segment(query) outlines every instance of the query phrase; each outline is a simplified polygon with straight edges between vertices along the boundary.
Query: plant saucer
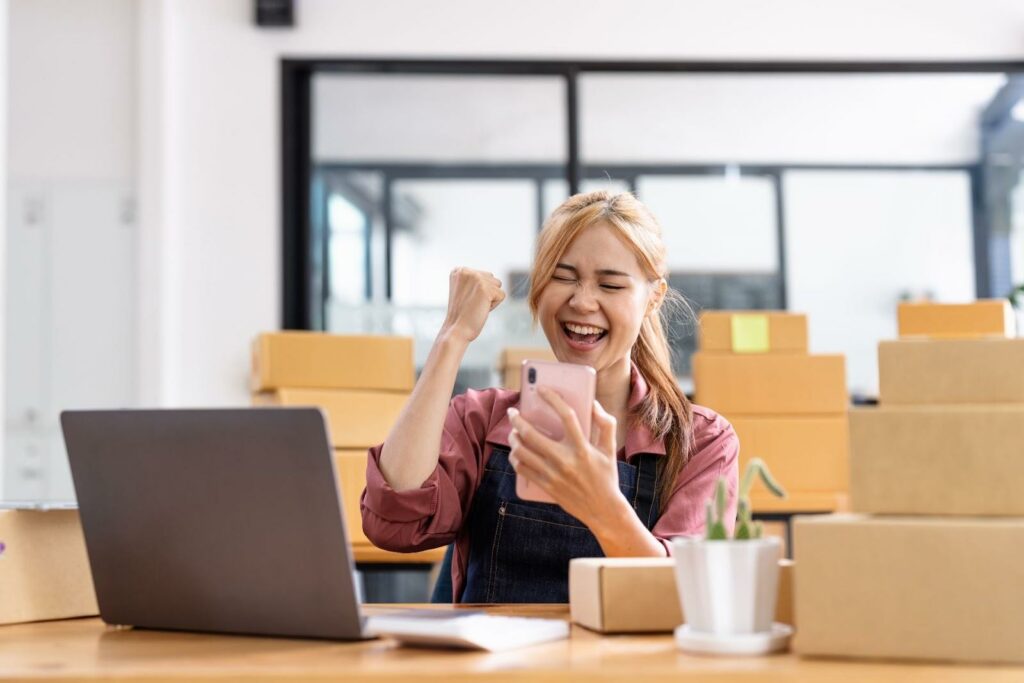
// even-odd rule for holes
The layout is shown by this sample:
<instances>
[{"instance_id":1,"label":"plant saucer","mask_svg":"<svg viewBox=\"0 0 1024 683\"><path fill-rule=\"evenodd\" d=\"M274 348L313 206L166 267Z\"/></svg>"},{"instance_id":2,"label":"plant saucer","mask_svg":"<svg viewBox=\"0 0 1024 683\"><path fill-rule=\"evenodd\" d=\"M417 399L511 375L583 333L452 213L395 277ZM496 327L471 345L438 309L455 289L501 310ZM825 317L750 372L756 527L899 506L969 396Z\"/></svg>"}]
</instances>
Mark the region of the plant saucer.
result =
<instances>
[{"instance_id":1,"label":"plant saucer","mask_svg":"<svg viewBox=\"0 0 1024 683\"><path fill-rule=\"evenodd\" d=\"M777 622L772 624L771 631L748 634L726 635L711 634L694 631L686 623L675 629L675 639L678 647L685 652L697 654L726 655L744 655L748 656L768 654L783 650L788 646L788 641L794 630L791 626Z\"/></svg>"}]
</instances>

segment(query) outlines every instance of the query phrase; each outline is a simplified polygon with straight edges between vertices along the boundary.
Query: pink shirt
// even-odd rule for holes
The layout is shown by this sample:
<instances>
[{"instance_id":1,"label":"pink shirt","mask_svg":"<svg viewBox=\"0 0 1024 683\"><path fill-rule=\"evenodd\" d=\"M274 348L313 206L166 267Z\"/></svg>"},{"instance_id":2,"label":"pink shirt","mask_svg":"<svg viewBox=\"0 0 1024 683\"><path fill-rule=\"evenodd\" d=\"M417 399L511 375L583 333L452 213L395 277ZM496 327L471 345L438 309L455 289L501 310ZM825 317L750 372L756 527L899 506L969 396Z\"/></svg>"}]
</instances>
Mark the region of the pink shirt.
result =
<instances>
[{"instance_id":1,"label":"pink shirt","mask_svg":"<svg viewBox=\"0 0 1024 683\"><path fill-rule=\"evenodd\" d=\"M367 485L361 500L363 529L368 538L381 549L410 553L456 542L452 568L453 596L461 596L469 553L469 536L462 530L493 445L507 447L511 426L505 410L519 403L519 392L502 389L470 390L452 400L445 420L438 466L418 489L395 492L385 480L378 466L382 445L370 448L367 466ZM739 440L731 425L713 410L693 405L694 446L690 460L678 476L673 492L651 532L672 555L671 537L703 533L705 525L705 502L711 498L719 475L728 481L727 527L732 530L736 512ZM640 453L665 455L664 442L653 439L646 427L628 430L624 447L618 453L619 459L628 461ZM647 393L647 383L633 365L629 408L638 404Z\"/></svg>"}]
</instances>

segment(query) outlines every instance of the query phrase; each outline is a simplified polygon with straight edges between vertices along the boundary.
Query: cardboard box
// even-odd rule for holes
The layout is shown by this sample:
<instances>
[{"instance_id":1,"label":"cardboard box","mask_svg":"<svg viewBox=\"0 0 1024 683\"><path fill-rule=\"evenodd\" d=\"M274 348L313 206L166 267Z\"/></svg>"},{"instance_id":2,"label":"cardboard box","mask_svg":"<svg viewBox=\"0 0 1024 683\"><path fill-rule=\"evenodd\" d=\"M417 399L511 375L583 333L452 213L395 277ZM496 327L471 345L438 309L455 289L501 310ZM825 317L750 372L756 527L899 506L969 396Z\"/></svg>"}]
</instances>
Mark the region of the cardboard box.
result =
<instances>
[{"instance_id":1,"label":"cardboard box","mask_svg":"<svg viewBox=\"0 0 1024 683\"><path fill-rule=\"evenodd\" d=\"M700 325L699 348L706 352L734 353L806 353L808 349L808 324L806 315L774 311L705 311L700 314Z\"/></svg>"},{"instance_id":2,"label":"cardboard box","mask_svg":"<svg viewBox=\"0 0 1024 683\"><path fill-rule=\"evenodd\" d=\"M582 558L569 561L569 596L572 621L593 630L605 633L656 632L670 632L684 622L675 577L675 564L673 558Z\"/></svg>"},{"instance_id":3,"label":"cardboard box","mask_svg":"<svg viewBox=\"0 0 1024 683\"><path fill-rule=\"evenodd\" d=\"M592 630L604 633L670 633L684 621L675 577L675 566L673 558L578 558L570 561L569 574L570 613L573 622ZM779 598L776 609L776 620L792 624L792 561L780 560Z\"/></svg>"},{"instance_id":4,"label":"cardboard box","mask_svg":"<svg viewBox=\"0 0 1024 683\"><path fill-rule=\"evenodd\" d=\"M963 338L996 337L1012 338L1016 336L1016 318L1008 299L987 299L965 304L940 304L928 302L901 302L898 307L898 325L900 338L924 337L929 338Z\"/></svg>"},{"instance_id":5,"label":"cardboard box","mask_svg":"<svg viewBox=\"0 0 1024 683\"><path fill-rule=\"evenodd\" d=\"M366 470L368 454L366 450L335 450L335 464L338 478L338 482L349 540L353 545L371 543L363 533L360 506L362 493L366 486Z\"/></svg>"},{"instance_id":6,"label":"cardboard box","mask_svg":"<svg viewBox=\"0 0 1024 683\"><path fill-rule=\"evenodd\" d=\"M0 598L0 624L6 624L98 615L98 608L78 512L74 510L0 510Z\"/></svg>"},{"instance_id":7,"label":"cardboard box","mask_svg":"<svg viewBox=\"0 0 1024 683\"><path fill-rule=\"evenodd\" d=\"M501 375L502 387L518 391L521 387L521 365L524 360L536 360L553 361L557 360L553 352L547 347L537 347L533 348L521 347L510 347L504 349L499 357L498 368Z\"/></svg>"},{"instance_id":8,"label":"cardboard box","mask_svg":"<svg viewBox=\"0 0 1024 683\"><path fill-rule=\"evenodd\" d=\"M408 394L392 392L297 389L285 388L253 395L253 404L260 406L314 406L323 408L327 415L332 446L336 448L368 448L383 442L408 399Z\"/></svg>"},{"instance_id":9,"label":"cardboard box","mask_svg":"<svg viewBox=\"0 0 1024 683\"><path fill-rule=\"evenodd\" d=\"M730 417L748 415L792 415L833 414L846 412L848 402L845 373L845 361L843 355L770 354L748 355L722 354L699 352L694 354L692 361L696 403L709 407Z\"/></svg>"},{"instance_id":10,"label":"cardboard box","mask_svg":"<svg viewBox=\"0 0 1024 683\"><path fill-rule=\"evenodd\" d=\"M793 649L803 655L940 660L975 662L1024 663L1024 583L1020 579L1024 555L1024 518L982 518L874 517L859 515L797 516L794 531L795 562L795 616L799 627Z\"/></svg>"},{"instance_id":11,"label":"cardboard box","mask_svg":"<svg viewBox=\"0 0 1024 683\"><path fill-rule=\"evenodd\" d=\"M882 341L879 345L880 402L885 405L961 404L982 403L1024 403L1024 338L1018 339L925 340Z\"/></svg>"},{"instance_id":12,"label":"cardboard box","mask_svg":"<svg viewBox=\"0 0 1024 683\"><path fill-rule=\"evenodd\" d=\"M850 412L851 444L851 502L855 512L934 515L1024 515L1024 497L1021 493L1024 474L1024 405L997 405L888 407L856 409Z\"/></svg>"},{"instance_id":13,"label":"cardboard box","mask_svg":"<svg viewBox=\"0 0 1024 683\"><path fill-rule=\"evenodd\" d=\"M412 390L415 380L413 342L410 337L333 335L321 333L288 331L261 334L254 341L252 351L252 392L259 392L282 388L320 388L392 391L408 393Z\"/></svg>"},{"instance_id":14,"label":"cardboard box","mask_svg":"<svg viewBox=\"0 0 1024 683\"><path fill-rule=\"evenodd\" d=\"M850 511L848 492L832 492L800 491L788 492L787 498L779 498L756 486L750 495L752 507L755 513L789 514L804 513L845 512Z\"/></svg>"},{"instance_id":15,"label":"cardboard box","mask_svg":"<svg viewBox=\"0 0 1024 683\"><path fill-rule=\"evenodd\" d=\"M366 450L346 450L335 450L335 464L349 542L352 546L354 561L358 563L393 564L421 564L439 562L443 559L446 548L442 547L413 553L398 553L382 550L373 545L363 532L360 505L362 493L365 487L366 478L365 474L368 454Z\"/></svg>"},{"instance_id":16,"label":"cardboard box","mask_svg":"<svg viewBox=\"0 0 1024 683\"><path fill-rule=\"evenodd\" d=\"M744 471L747 461L757 456L766 462L774 476L790 494L802 491L846 491L848 487L848 446L849 442L847 418L845 414L831 416L812 416L794 417L772 416L764 417L748 416L732 417L730 421L740 439L740 472Z\"/></svg>"},{"instance_id":17,"label":"cardboard box","mask_svg":"<svg viewBox=\"0 0 1024 683\"><path fill-rule=\"evenodd\" d=\"M503 349L499 359L498 365L499 369L514 368L518 370L524 360L542 360L553 361L557 360L554 354L549 347L508 347Z\"/></svg>"},{"instance_id":18,"label":"cardboard box","mask_svg":"<svg viewBox=\"0 0 1024 683\"><path fill-rule=\"evenodd\" d=\"M795 626L793 586L794 582L794 561L790 559L779 559L779 582L775 621L781 623Z\"/></svg>"}]
</instances>

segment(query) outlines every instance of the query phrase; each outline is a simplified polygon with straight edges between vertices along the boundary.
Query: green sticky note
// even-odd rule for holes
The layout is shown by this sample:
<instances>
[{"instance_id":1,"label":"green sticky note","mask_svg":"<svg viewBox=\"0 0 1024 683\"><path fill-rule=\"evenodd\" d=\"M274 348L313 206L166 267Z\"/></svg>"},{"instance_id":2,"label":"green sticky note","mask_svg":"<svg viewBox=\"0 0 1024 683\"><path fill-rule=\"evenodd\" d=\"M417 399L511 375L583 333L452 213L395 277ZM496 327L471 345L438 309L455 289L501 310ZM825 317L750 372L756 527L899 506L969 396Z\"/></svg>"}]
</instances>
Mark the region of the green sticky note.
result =
<instances>
[{"instance_id":1,"label":"green sticky note","mask_svg":"<svg viewBox=\"0 0 1024 683\"><path fill-rule=\"evenodd\" d=\"M770 351L769 324L768 316L761 314L735 314L731 318L732 350L736 353L763 353Z\"/></svg>"}]
</instances>

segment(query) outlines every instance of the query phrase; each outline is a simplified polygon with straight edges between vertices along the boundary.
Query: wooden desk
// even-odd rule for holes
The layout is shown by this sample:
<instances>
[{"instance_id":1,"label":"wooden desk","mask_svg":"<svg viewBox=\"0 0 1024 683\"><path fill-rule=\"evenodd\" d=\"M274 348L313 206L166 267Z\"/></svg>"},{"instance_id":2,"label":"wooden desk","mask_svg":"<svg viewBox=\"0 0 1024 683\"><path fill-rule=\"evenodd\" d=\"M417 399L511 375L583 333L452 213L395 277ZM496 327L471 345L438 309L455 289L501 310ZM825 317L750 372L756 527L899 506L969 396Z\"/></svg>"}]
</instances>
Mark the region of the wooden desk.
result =
<instances>
[{"instance_id":1,"label":"wooden desk","mask_svg":"<svg viewBox=\"0 0 1024 683\"><path fill-rule=\"evenodd\" d=\"M671 636L600 636L574 625L571 639L510 652L494 654L402 648L383 640L353 643L194 634L109 628L97 619L82 619L0 627L0 678L43 681L77 681L107 679L158 681L198 680L222 683L235 680L287 681L395 681L408 682L470 680L511 681L678 681L684 678L705 681L814 681L842 682L927 680L942 683L1020 682L1024 677L1024 668L925 665L801 659L791 654L754 658L710 658L690 656L677 651ZM487 607L493 613L568 618L567 606L508 606Z\"/></svg>"}]
</instances>

